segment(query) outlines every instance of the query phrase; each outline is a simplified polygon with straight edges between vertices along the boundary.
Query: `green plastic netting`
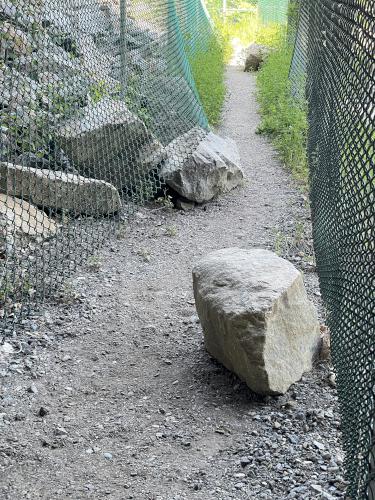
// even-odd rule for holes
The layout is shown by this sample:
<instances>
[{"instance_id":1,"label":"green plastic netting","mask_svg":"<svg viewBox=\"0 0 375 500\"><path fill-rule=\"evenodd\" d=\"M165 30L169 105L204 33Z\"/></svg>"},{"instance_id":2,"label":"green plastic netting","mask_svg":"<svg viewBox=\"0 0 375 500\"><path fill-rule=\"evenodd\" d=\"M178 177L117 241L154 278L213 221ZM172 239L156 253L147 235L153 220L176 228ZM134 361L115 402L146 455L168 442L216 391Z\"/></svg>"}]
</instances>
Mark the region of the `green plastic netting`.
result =
<instances>
[{"instance_id":1,"label":"green plastic netting","mask_svg":"<svg viewBox=\"0 0 375 500\"><path fill-rule=\"evenodd\" d=\"M1 125L0 150L0 319L5 330L20 319L26 310L58 288L77 266L92 258L96 248L108 239L108 235L119 227L136 205L162 194L163 182L159 175L161 167L167 162L182 162L193 150L209 129L193 79L190 62L196 57L206 54L215 35L207 11L200 0L0 0L0 115ZM172 143L189 132L188 140Z\"/></svg>"},{"instance_id":2,"label":"green plastic netting","mask_svg":"<svg viewBox=\"0 0 375 500\"><path fill-rule=\"evenodd\" d=\"M375 3L371 0L300 0L299 22L294 57L291 69L292 91L298 97L307 98L309 118L308 150L311 175L311 197L315 250L323 298L326 305L332 337L332 353L337 376L337 385L341 409L343 441L346 454L346 477L349 482L348 494L351 499L375 499L375 252Z\"/></svg>"}]
</instances>

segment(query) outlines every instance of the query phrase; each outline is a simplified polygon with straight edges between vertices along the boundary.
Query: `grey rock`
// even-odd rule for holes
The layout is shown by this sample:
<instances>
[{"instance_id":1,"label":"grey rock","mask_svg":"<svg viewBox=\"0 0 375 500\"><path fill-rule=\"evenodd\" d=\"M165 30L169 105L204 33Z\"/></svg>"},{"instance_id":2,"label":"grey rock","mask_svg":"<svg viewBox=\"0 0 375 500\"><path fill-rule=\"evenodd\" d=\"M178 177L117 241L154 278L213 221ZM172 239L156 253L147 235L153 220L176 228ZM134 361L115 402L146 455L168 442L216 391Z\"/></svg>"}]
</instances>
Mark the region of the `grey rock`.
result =
<instances>
[{"instance_id":1,"label":"grey rock","mask_svg":"<svg viewBox=\"0 0 375 500\"><path fill-rule=\"evenodd\" d=\"M207 351L230 370L235 372L255 392L266 395L285 393L292 384L300 379L303 373L312 368L312 363L320 338L319 324L315 308L308 300L301 273L290 263L269 251L259 249L245 250L234 247L214 252L206 257L195 267L193 274L196 305L203 329Z\"/></svg>"},{"instance_id":2,"label":"grey rock","mask_svg":"<svg viewBox=\"0 0 375 500\"><path fill-rule=\"evenodd\" d=\"M8 163L0 163L0 189L14 196L20 196L31 201L35 204L42 207L48 207L59 210L63 209L77 214L100 215L111 214L120 210L121 202L119 194L116 188L107 182L67 173L60 171L53 171L20 166Z\"/></svg>"},{"instance_id":3,"label":"grey rock","mask_svg":"<svg viewBox=\"0 0 375 500\"><path fill-rule=\"evenodd\" d=\"M116 188L122 188L130 183L130 167L133 171L140 149L152 142L152 137L141 120L127 109L125 103L105 98L96 104L90 104L82 110L82 115L76 117L62 125L57 132L56 142L73 162L81 174L111 182ZM150 167L147 163L145 170Z\"/></svg>"},{"instance_id":4,"label":"grey rock","mask_svg":"<svg viewBox=\"0 0 375 500\"><path fill-rule=\"evenodd\" d=\"M160 164L167 158L167 154L165 149L161 143L155 139L153 139L148 143L147 143L140 148L137 158L136 163L142 166L142 171L147 171L151 170L155 168Z\"/></svg>"},{"instance_id":5,"label":"grey rock","mask_svg":"<svg viewBox=\"0 0 375 500\"><path fill-rule=\"evenodd\" d=\"M268 54L269 54L270 50L269 48L258 44L253 43L245 49L245 57L246 55L245 64L245 71L258 71L261 65L264 61Z\"/></svg>"},{"instance_id":6,"label":"grey rock","mask_svg":"<svg viewBox=\"0 0 375 500\"><path fill-rule=\"evenodd\" d=\"M47 414L48 416L49 411L48 409L44 407L40 407L39 411L38 412L38 416L42 417L42 418L46 416Z\"/></svg>"},{"instance_id":7,"label":"grey rock","mask_svg":"<svg viewBox=\"0 0 375 500\"><path fill-rule=\"evenodd\" d=\"M238 150L234 141L222 138L210 132L206 136L203 130L195 128L188 133L178 138L166 147L168 158L161 170L161 176L167 184L185 198L196 203L201 203L209 201L216 197L237 187L243 179L243 173L239 165L240 160Z\"/></svg>"},{"instance_id":8,"label":"grey rock","mask_svg":"<svg viewBox=\"0 0 375 500\"><path fill-rule=\"evenodd\" d=\"M183 211L189 211L194 209L195 207L195 203L187 200L183 200L179 198L180 199L177 199L175 204L177 208Z\"/></svg>"},{"instance_id":9,"label":"grey rock","mask_svg":"<svg viewBox=\"0 0 375 500\"><path fill-rule=\"evenodd\" d=\"M49 169L51 168L51 164L48 160L33 153L29 152L25 152L18 156L15 161L19 166L34 168Z\"/></svg>"},{"instance_id":10,"label":"grey rock","mask_svg":"<svg viewBox=\"0 0 375 500\"><path fill-rule=\"evenodd\" d=\"M38 392L38 390L35 384L33 382L28 388L28 392L35 394L39 393Z\"/></svg>"}]
</instances>

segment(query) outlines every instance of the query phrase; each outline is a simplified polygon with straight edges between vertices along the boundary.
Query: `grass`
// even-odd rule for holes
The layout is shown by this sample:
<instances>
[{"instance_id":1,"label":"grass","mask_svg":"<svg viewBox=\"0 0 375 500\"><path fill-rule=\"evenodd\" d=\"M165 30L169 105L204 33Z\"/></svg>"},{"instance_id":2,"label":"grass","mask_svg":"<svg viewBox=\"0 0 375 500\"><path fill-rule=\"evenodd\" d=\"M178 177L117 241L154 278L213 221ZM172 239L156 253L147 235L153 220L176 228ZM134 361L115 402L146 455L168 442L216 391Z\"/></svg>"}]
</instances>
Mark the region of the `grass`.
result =
<instances>
[{"instance_id":1,"label":"grass","mask_svg":"<svg viewBox=\"0 0 375 500\"><path fill-rule=\"evenodd\" d=\"M216 33L212 37L206 50L202 50L190 55L189 60L197 90L204 110L210 125L215 126L219 124L223 105L226 93L225 80L225 66L231 59L234 48L234 42L244 48L254 42L274 48L280 47L286 38L286 26L274 22L266 24L262 23L260 10L256 8L257 1L251 0L233 0L230 5L237 8L243 8L249 10L244 12L230 12L224 17L221 11L222 0L208 0L207 5L215 25Z\"/></svg>"},{"instance_id":2,"label":"grass","mask_svg":"<svg viewBox=\"0 0 375 500\"><path fill-rule=\"evenodd\" d=\"M190 57L190 64L197 89L199 95L207 118L210 125L215 126L220 122L221 113L226 93L226 89L224 80L225 66L223 45L213 36L210 42L207 50L198 52Z\"/></svg>"},{"instance_id":3,"label":"grass","mask_svg":"<svg viewBox=\"0 0 375 500\"><path fill-rule=\"evenodd\" d=\"M260 71L257 80L261 117L261 123L257 132L270 136L283 162L291 171L295 178L301 182L305 189L308 184L308 173L306 149L308 125L306 108L303 103L297 103L293 98L290 91L289 72L292 57L293 49L285 42L270 54Z\"/></svg>"}]
</instances>

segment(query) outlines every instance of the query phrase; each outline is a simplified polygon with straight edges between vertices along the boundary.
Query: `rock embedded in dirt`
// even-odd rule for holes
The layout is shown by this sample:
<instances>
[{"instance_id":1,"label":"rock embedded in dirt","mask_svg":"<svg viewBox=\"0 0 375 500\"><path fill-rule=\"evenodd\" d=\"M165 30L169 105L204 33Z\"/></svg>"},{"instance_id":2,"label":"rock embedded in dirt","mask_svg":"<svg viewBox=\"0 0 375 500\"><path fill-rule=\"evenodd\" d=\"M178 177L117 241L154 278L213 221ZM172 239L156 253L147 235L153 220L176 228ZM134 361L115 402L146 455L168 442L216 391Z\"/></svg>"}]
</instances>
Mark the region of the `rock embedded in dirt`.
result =
<instances>
[{"instance_id":1,"label":"rock embedded in dirt","mask_svg":"<svg viewBox=\"0 0 375 500\"><path fill-rule=\"evenodd\" d=\"M111 214L120 210L121 204L119 193L114 186L106 182L60 171L54 171L25 167L9 163L0 163L0 189L12 195L32 199L35 204L42 207L49 207L59 210L66 210L78 214L94 215Z\"/></svg>"},{"instance_id":2,"label":"rock embedded in dirt","mask_svg":"<svg viewBox=\"0 0 375 500\"><path fill-rule=\"evenodd\" d=\"M230 370L236 373L254 392L265 395L284 394L290 386L301 378L302 374L312 368L312 361L318 347L320 335L317 313L312 303L308 300L301 273L290 263L267 250L257 249L247 250L236 248L228 248L210 253L194 269L193 274L196 305L203 329L207 351Z\"/></svg>"},{"instance_id":3,"label":"rock embedded in dirt","mask_svg":"<svg viewBox=\"0 0 375 500\"><path fill-rule=\"evenodd\" d=\"M233 140L220 137L211 132L207 134L199 128L195 128L172 142L166 148L168 159L161 170L161 176L169 186L186 199L198 203L203 203L211 200L235 188L242 182L244 176L240 165L240 158L237 146Z\"/></svg>"},{"instance_id":4,"label":"rock embedded in dirt","mask_svg":"<svg viewBox=\"0 0 375 500\"><path fill-rule=\"evenodd\" d=\"M190 201L181 199L180 198L176 200L175 206L180 210L185 211L189 211L194 209L195 207L195 203Z\"/></svg>"}]
</instances>

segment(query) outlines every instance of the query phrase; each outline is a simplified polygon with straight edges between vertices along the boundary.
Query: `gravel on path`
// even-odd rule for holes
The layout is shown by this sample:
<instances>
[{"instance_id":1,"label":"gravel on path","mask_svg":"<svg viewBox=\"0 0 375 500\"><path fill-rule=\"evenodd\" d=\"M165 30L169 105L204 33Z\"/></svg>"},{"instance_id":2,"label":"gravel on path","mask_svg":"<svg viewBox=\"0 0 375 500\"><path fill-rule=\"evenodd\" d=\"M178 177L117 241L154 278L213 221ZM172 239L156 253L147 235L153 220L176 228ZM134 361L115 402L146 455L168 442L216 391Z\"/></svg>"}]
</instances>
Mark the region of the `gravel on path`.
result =
<instances>
[{"instance_id":1,"label":"gravel on path","mask_svg":"<svg viewBox=\"0 0 375 500\"><path fill-rule=\"evenodd\" d=\"M255 77L229 67L227 78L230 91L220 132L237 140L247 180L242 187L214 202L190 212L150 207L141 208L130 223L124 238L111 241L100 255L101 266L97 272L81 270L61 297L61 303L46 306L42 315L29 318L24 325L22 351L2 373L0 391L0 499L164 499L306 499L343 497L345 486L341 473L342 457L339 441L339 420L333 379L328 364L320 363L283 397L261 398L253 394L237 378L211 359L204 349L201 330L194 308L191 273L194 263L211 250L230 246L276 248L304 268L310 297L319 305L316 275L302 257L310 246L309 241L301 254L293 250L303 243L295 231L309 235L310 220L305 198L279 163L268 141L255 133L259 119L256 112Z\"/></svg>"}]
</instances>

